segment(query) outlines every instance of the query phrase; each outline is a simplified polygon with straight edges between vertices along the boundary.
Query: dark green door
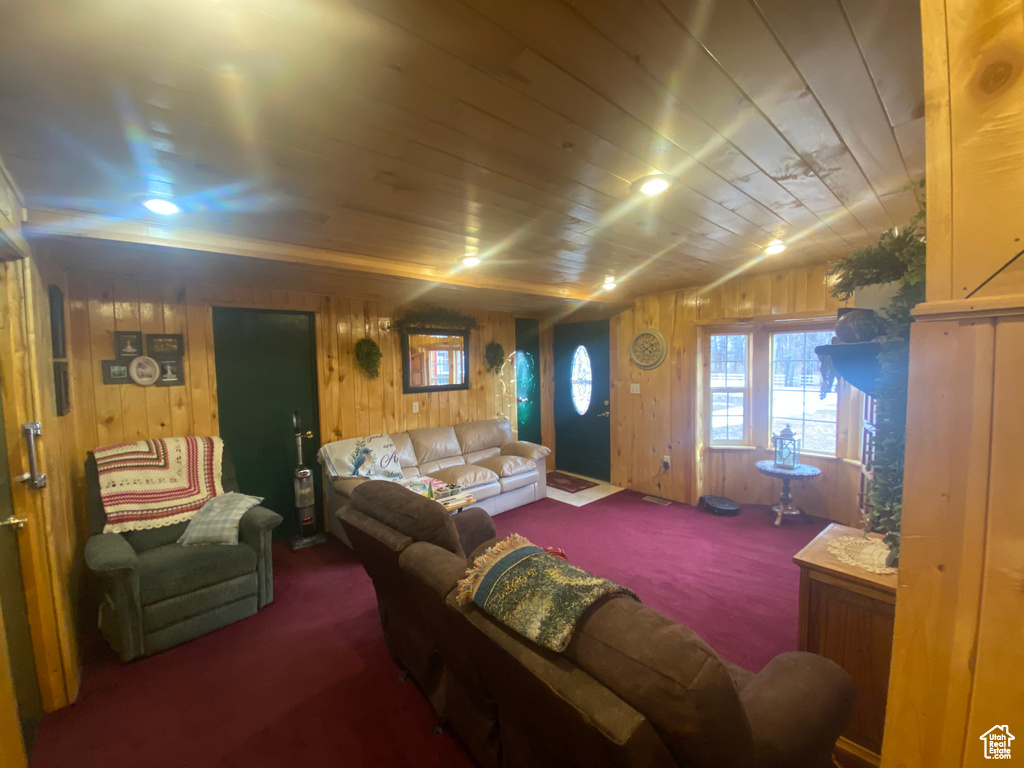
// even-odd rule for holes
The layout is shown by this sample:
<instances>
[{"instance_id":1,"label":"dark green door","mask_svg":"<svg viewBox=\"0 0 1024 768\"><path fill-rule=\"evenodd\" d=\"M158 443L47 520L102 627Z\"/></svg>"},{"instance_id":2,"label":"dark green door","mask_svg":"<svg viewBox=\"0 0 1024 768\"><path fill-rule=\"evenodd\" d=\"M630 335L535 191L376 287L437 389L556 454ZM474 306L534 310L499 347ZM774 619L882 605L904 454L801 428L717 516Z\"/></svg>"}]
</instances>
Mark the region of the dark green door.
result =
<instances>
[{"instance_id":1,"label":"dark green door","mask_svg":"<svg viewBox=\"0 0 1024 768\"><path fill-rule=\"evenodd\" d=\"M556 464L558 469L605 481L610 480L610 409L609 320L554 325L554 361L555 369L554 412L556 436Z\"/></svg>"},{"instance_id":2,"label":"dark green door","mask_svg":"<svg viewBox=\"0 0 1024 768\"><path fill-rule=\"evenodd\" d=\"M214 307L213 320L220 432L235 462L240 487L243 493L264 497L263 505L284 516L284 523L275 530L275 538L292 537L298 533L292 478L297 462L292 416L294 410L299 412L304 429L313 432L313 438L304 440L303 463L315 472L317 508L322 510L321 474L317 471L316 454L319 447L315 329L313 313ZM322 528L321 515L317 515L318 527Z\"/></svg>"},{"instance_id":3,"label":"dark green door","mask_svg":"<svg viewBox=\"0 0 1024 768\"><path fill-rule=\"evenodd\" d=\"M539 341L539 321L535 319L515 318L515 334L516 348L515 363L517 403L518 439L541 444L541 427L540 404L539 373L540 346Z\"/></svg>"},{"instance_id":4,"label":"dark green door","mask_svg":"<svg viewBox=\"0 0 1024 768\"><path fill-rule=\"evenodd\" d=\"M14 686L26 749L30 752L42 713L42 701L39 689L24 590L16 529L9 525L0 525L0 608L2 612ZM5 441L0 437L0 522L14 516L10 485L10 476ZM3 414L0 410L0 436L4 434Z\"/></svg>"}]
</instances>

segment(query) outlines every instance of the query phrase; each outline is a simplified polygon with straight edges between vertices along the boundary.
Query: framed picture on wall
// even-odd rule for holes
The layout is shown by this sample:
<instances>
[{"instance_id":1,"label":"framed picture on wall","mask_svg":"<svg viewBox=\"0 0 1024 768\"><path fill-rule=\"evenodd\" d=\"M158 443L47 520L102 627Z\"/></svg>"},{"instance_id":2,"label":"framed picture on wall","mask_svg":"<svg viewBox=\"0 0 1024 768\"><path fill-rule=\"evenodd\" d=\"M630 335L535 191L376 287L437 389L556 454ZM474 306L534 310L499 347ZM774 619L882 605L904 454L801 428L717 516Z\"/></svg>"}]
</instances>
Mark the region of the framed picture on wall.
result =
<instances>
[{"instance_id":1,"label":"framed picture on wall","mask_svg":"<svg viewBox=\"0 0 1024 768\"><path fill-rule=\"evenodd\" d=\"M135 331L115 331L114 336L115 356L120 360L125 361L129 361L143 354L142 333Z\"/></svg>"},{"instance_id":2,"label":"framed picture on wall","mask_svg":"<svg viewBox=\"0 0 1024 768\"><path fill-rule=\"evenodd\" d=\"M183 334L158 335L154 334L149 334L146 338L149 356L158 361L167 361L180 360L183 356Z\"/></svg>"},{"instance_id":3,"label":"framed picture on wall","mask_svg":"<svg viewBox=\"0 0 1024 768\"><path fill-rule=\"evenodd\" d=\"M55 389L56 411L58 416L64 416L70 412L70 396L68 362L64 361L56 361L53 363L54 369L54 379Z\"/></svg>"},{"instance_id":4,"label":"framed picture on wall","mask_svg":"<svg viewBox=\"0 0 1024 768\"><path fill-rule=\"evenodd\" d=\"M56 285L49 285L48 290L52 348L52 355L54 359L66 358L65 316L63 291Z\"/></svg>"},{"instance_id":5,"label":"framed picture on wall","mask_svg":"<svg viewBox=\"0 0 1024 768\"><path fill-rule=\"evenodd\" d=\"M132 383L129 374L129 362L119 359L117 360L106 360L102 362L103 383L110 385Z\"/></svg>"},{"instance_id":6,"label":"framed picture on wall","mask_svg":"<svg viewBox=\"0 0 1024 768\"><path fill-rule=\"evenodd\" d=\"M181 358L173 360L162 360L158 361L160 368L160 377L155 386L162 387L184 386L184 372Z\"/></svg>"}]
</instances>

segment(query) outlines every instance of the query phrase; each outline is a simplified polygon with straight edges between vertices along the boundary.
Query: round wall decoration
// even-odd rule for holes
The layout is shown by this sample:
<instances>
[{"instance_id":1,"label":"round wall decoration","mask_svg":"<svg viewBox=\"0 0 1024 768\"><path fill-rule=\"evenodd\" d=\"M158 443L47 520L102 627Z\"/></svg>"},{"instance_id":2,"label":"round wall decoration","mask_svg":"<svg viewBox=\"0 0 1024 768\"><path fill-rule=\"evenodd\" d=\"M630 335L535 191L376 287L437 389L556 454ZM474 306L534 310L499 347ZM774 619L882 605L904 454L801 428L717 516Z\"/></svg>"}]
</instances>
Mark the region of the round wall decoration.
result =
<instances>
[{"instance_id":1,"label":"round wall decoration","mask_svg":"<svg viewBox=\"0 0 1024 768\"><path fill-rule=\"evenodd\" d=\"M638 331L630 344L630 358L635 365L642 369L652 369L658 367L664 360L667 354L667 344L661 333L652 327Z\"/></svg>"},{"instance_id":2,"label":"round wall decoration","mask_svg":"<svg viewBox=\"0 0 1024 768\"><path fill-rule=\"evenodd\" d=\"M141 386L149 386L154 384L160 379L160 366L158 362L152 358L147 356L140 356L133 359L130 364L128 373L133 382Z\"/></svg>"}]
</instances>

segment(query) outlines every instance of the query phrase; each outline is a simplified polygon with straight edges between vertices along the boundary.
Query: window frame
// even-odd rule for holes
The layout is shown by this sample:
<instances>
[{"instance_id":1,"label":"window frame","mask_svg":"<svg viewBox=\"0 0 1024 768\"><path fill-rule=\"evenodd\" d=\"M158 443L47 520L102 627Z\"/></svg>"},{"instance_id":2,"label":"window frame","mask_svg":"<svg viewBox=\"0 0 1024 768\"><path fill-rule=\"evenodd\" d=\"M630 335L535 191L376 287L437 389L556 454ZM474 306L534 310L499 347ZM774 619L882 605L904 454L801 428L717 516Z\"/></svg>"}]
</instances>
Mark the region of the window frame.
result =
<instances>
[{"instance_id":1,"label":"window frame","mask_svg":"<svg viewBox=\"0 0 1024 768\"><path fill-rule=\"evenodd\" d=\"M701 358L699 390L702 398L697 412L700 423L699 435L704 449L719 451L757 451L759 455L771 453L771 396L770 383L772 371L771 337L772 333L833 331L836 320L835 315L813 318L787 318L709 322L699 323L701 334L700 352ZM747 433L744 441L711 442L710 339L712 335L748 334L749 375L748 382L749 393L745 399ZM838 392L836 453L832 455L808 451L807 456L825 460L841 460L859 464L860 452L859 430L862 393L840 380L836 384Z\"/></svg>"},{"instance_id":2,"label":"window frame","mask_svg":"<svg viewBox=\"0 0 1024 768\"><path fill-rule=\"evenodd\" d=\"M706 328L704 348L705 357L707 361L705 381L707 409L706 415L707 425L707 445L712 448L724 448L751 447L753 428L753 391L754 371L753 358L754 336L751 329L731 328ZM713 336L742 336L746 338L746 383L744 387L714 387L711 383L711 341ZM712 409L713 398L716 393L743 393L743 436L739 439L713 440Z\"/></svg>"}]
</instances>

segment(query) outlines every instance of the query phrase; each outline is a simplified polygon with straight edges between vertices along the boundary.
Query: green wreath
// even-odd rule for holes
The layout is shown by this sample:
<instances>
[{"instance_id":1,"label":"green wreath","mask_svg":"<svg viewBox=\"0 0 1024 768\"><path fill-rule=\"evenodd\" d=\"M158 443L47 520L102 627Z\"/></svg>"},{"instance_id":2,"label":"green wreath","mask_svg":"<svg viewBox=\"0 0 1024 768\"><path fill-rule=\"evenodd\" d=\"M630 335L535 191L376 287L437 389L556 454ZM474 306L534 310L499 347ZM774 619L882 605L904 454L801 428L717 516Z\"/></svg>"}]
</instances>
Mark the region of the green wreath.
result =
<instances>
[{"instance_id":1,"label":"green wreath","mask_svg":"<svg viewBox=\"0 0 1024 768\"><path fill-rule=\"evenodd\" d=\"M503 367L505 360L505 354L502 344L492 341L485 347L485 362L487 372L492 372L500 373Z\"/></svg>"},{"instance_id":2,"label":"green wreath","mask_svg":"<svg viewBox=\"0 0 1024 768\"><path fill-rule=\"evenodd\" d=\"M375 379L379 376L380 368L380 362L383 356L379 345L372 338L366 337L357 342L355 346L355 354L356 360L359 365L365 372L368 379Z\"/></svg>"}]
</instances>

